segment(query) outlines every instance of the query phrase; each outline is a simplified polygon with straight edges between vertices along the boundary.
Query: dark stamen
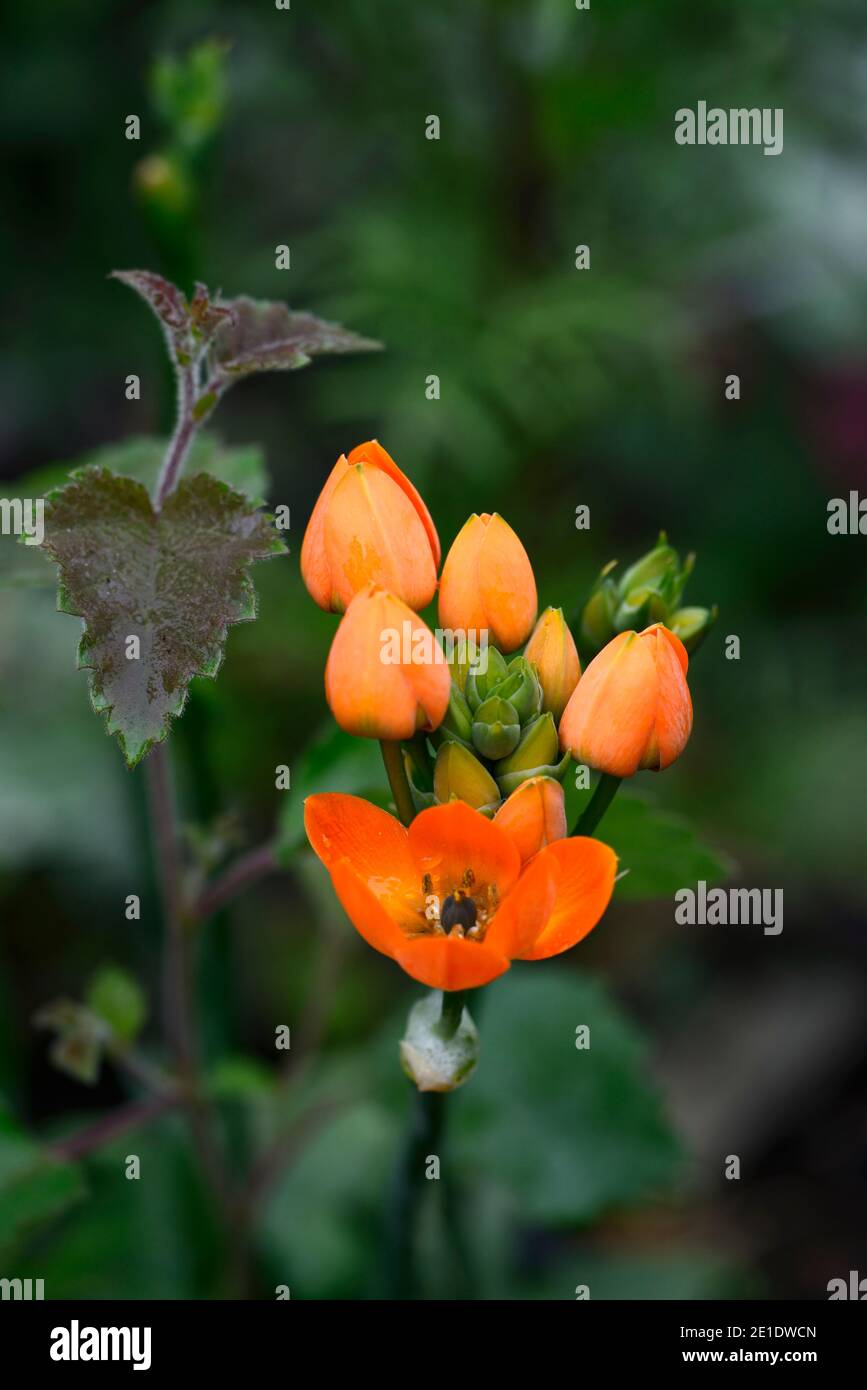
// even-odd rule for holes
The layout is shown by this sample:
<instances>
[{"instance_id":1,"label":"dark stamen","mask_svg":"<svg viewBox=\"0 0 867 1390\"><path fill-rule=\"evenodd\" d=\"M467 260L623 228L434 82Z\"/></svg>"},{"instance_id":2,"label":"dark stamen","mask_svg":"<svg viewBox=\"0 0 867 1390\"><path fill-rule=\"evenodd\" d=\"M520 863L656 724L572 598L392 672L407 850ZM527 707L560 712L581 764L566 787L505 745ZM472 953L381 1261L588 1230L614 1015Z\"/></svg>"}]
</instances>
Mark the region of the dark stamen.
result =
<instances>
[{"instance_id":1,"label":"dark stamen","mask_svg":"<svg viewBox=\"0 0 867 1390\"><path fill-rule=\"evenodd\" d=\"M445 931L449 931L452 927L459 926L466 930L475 925L477 918L476 904L472 898L463 896L456 896L449 894L443 902L440 917L441 925Z\"/></svg>"}]
</instances>

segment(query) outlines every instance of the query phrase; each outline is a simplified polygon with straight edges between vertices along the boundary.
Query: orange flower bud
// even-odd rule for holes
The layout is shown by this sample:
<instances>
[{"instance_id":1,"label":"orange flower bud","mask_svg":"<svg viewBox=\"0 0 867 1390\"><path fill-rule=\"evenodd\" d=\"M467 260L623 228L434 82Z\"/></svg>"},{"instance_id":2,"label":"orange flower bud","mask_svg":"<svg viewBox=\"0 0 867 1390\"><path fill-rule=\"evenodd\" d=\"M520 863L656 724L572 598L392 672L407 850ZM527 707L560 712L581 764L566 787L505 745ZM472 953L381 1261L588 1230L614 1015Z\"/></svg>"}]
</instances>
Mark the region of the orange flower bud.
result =
<instances>
[{"instance_id":1,"label":"orange flower bud","mask_svg":"<svg viewBox=\"0 0 867 1390\"><path fill-rule=\"evenodd\" d=\"M369 585L353 598L334 636L325 671L326 698L337 722L346 731L354 735L385 740L409 739L420 729L433 730L443 719L449 703L451 680L448 664L430 629L401 599L377 586Z\"/></svg>"},{"instance_id":2,"label":"orange flower bud","mask_svg":"<svg viewBox=\"0 0 867 1390\"><path fill-rule=\"evenodd\" d=\"M555 721L559 721L568 701L578 682L581 673L578 653L571 633L565 621L562 609L549 607L540 617L524 652L525 658L535 666L543 691L543 709L551 713Z\"/></svg>"},{"instance_id":3,"label":"orange flower bud","mask_svg":"<svg viewBox=\"0 0 867 1390\"><path fill-rule=\"evenodd\" d=\"M627 778L640 769L662 770L674 762L686 746L692 727L692 704L686 680L688 657L682 642L662 624L654 624L639 634L633 631L622 633L607 644L586 669L566 707L559 729L561 749L570 751L575 759L614 776Z\"/></svg>"},{"instance_id":4,"label":"orange flower bud","mask_svg":"<svg viewBox=\"0 0 867 1390\"><path fill-rule=\"evenodd\" d=\"M523 644L532 629L537 610L537 591L530 561L519 538L509 525L497 514L473 514L459 533L446 558L440 583L439 614L441 626L456 631L488 631L492 642L503 652L511 652Z\"/></svg>"},{"instance_id":5,"label":"orange flower bud","mask_svg":"<svg viewBox=\"0 0 867 1390\"><path fill-rule=\"evenodd\" d=\"M338 459L318 498L306 530L301 551L302 579L316 603L324 609L342 613L359 590L371 583L380 584L418 611L433 599L441 551L433 521L419 493L377 441L369 441Z\"/></svg>"},{"instance_id":6,"label":"orange flower bud","mask_svg":"<svg viewBox=\"0 0 867 1390\"><path fill-rule=\"evenodd\" d=\"M518 849L524 864L548 844L567 836L564 792L562 786L549 776L537 776L529 779L508 797L494 816L494 823L506 832Z\"/></svg>"}]
</instances>

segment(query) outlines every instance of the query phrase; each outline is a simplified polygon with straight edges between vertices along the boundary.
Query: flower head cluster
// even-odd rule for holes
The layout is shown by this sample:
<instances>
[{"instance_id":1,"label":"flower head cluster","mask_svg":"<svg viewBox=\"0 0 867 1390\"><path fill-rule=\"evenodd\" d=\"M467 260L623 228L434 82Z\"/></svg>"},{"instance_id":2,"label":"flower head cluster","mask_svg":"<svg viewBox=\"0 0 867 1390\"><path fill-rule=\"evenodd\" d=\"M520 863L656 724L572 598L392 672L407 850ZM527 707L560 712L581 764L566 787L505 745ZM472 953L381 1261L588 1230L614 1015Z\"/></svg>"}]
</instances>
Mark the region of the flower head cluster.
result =
<instances>
[{"instance_id":1,"label":"flower head cluster","mask_svg":"<svg viewBox=\"0 0 867 1390\"><path fill-rule=\"evenodd\" d=\"M456 536L437 579L441 550L431 517L417 491L380 444L370 441L338 460L316 504L302 545L303 580L317 603L343 615L328 658L324 682L329 706L344 730L397 749L407 795L402 813L406 825L358 798L330 795L309 797L306 822L309 840L331 874L338 896L362 936L419 980L444 990L473 988L502 972L513 958L536 959L565 950L589 931L604 911L613 889L616 856L596 839L568 838L562 781L571 757L618 778L669 766L682 752L693 726L685 644L661 621L679 601L692 560L683 567L665 540L626 572L618 587L605 571L582 616L582 632L598 653L582 674L578 651L561 609L547 608L540 617L531 561L514 529L498 514L472 515ZM437 637L418 615L439 587ZM641 632L622 625L628 613L652 620Z\"/></svg>"}]
</instances>

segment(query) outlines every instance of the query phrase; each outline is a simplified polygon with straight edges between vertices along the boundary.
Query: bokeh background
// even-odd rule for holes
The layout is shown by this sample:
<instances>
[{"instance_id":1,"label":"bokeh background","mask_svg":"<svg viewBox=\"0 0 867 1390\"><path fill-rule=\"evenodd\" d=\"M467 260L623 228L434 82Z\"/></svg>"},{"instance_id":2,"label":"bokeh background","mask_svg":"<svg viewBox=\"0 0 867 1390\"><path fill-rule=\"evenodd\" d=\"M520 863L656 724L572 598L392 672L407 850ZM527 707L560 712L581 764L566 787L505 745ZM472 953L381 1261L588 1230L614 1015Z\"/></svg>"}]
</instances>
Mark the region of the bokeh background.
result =
<instances>
[{"instance_id":1,"label":"bokeh background","mask_svg":"<svg viewBox=\"0 0 867 1390\"><path fill-rule=\"evenodd\" d=\"M827 535L827 500L867 486L867 17L859 0L630 0L577 13L570 0L303 3L74 3L10 5L0 55L4 335L0 355L0 493L11 497L48 464L88 460L101 445L169 428L173 399L155 321L107 271L136 266L310 309L384 341L386 351L241 383L222 405L214 426L231 445L261 447L269 501L292 507L291 556L258 569L259 621L232 631L219 680L197 682L172 739L194 853L228 855L279 833L288 864L210 925L203 947L201 993L209 1072L238 1166L286 1102L275 1086L274 1024L289 1023L309 1056L285 1165L264 1205L243 1287L252 1296L375 1298L392 1169L411 1100L394 1051L417 987L352 933L299 843L300 800L311 785L377 785L376 749L348 756L328 723L321 674L335 620L315 609L299 580L298 549L313 500L339 452L377 436L422 490L447 545L470 511L499 510L518 530L534 562L541 600L576 614L602 564L642 554L663 526L676 546L699 554L687 601L720 604L721 619L690 667L697 725L685 757L663 776L641 775L610 833L633 870L593 937L552 966L519 966L486 993L480 1071L455 1102L449 1153L474 1297L572 1298L579 1283L595 1297L825 1298L827 1280L867 1268L867 1112L864 833L867 817L864 537ZM197 1298L224 1292L226 1252L178 1120L166 1117L45 1186L43 1145L121 1104L129 1087L109 1064L90 1087L57 1070L33 1015L51 999L81 998L95 972L112 963L137 978L150 1003L141 1051L159 1058L158 955L160 936L140 769L130 774L93 713L76 663L77 621L56 612L49 563L0 537L0 1090L3 1096L0 1274L45 1277L47 1296ZM701 878L785 890L784 929L676 926L672 892ZM676 146L673 111L697 103L785 108L785 152ZM430 1191L423 1228L425 1293L455 1294L454 1245ZM144 1159L139 1183L118 1177L128 1152ZM125 921L124 897L142 893L142 922ZM591 1053L575 1052L575 1026L592 1026ZM292 768L292 791L274 790L277 764ZM141 401L124 399L127 373L142 377ZM127 114L141 116L141 141L123 137ZM275 269L274 247L291 246L291 271ZM723 398L728 373L741 376L741 400ZM591 269L574 269L576 244L591 246ZM591 530L575 531L575 506L590 506ZM726 1155L741 1157L741 1180L725 1180ZM425 140L427 115L440 116L441 140ZM727 635L740 636L740 661L725 659Z\"/></svg>"}]
</instances>

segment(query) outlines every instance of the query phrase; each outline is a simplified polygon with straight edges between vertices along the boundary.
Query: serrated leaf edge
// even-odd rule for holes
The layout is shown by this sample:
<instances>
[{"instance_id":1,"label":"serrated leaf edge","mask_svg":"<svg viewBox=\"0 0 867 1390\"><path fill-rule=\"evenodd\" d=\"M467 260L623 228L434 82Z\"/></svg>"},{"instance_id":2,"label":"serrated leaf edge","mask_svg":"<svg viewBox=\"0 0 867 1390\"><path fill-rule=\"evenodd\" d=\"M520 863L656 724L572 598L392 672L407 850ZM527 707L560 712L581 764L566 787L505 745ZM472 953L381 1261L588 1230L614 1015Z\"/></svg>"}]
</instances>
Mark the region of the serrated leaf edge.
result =
<instances>
[{"instance_id":1,"label":"serrated leaf edge","mask_svg":"<svg viewBox=\"0 0 867 1390\"><path fill-rule=\"evenodd\" d=\"M192 680L201 678L215 679L222 665L230 626L255 620L258 613L258 598L252 578L245 570L248 565L290 553L276 531L267 554L246 562L241 574L242 597L250 596L240 609L238 617L223 625L215 637L216 659L212 657L201 670L194 674L175 702L167 711L158 736L148 739L131 751L124 733L112 720L113 706L94 689L94 674L88 678L89 697L93 711L103 717L107 735L117 738L128 770L132 771L156 744L164 742L169 735L174 720L181 716L186 705ZM70 606L69 597L61 577L59 562L46 550L46 554L58 571L57 611L81 619L82 633L77 650L77 669L93 673L95 669L86 659L87 623L82 614ZM98 473L129 482L143 491L152 509L152 501L143 484L138 480L99 465L88 464L72 471L66 482L50 490L44 500L50 503L72 482L90 473ZM260 511L245 494L205 469L184 478L179 486L191 483L200 477L206 477L222 491L239 498L245 506L259 512L263 519L274 525L274 514Z\"/></svg>"}]
</instances>

